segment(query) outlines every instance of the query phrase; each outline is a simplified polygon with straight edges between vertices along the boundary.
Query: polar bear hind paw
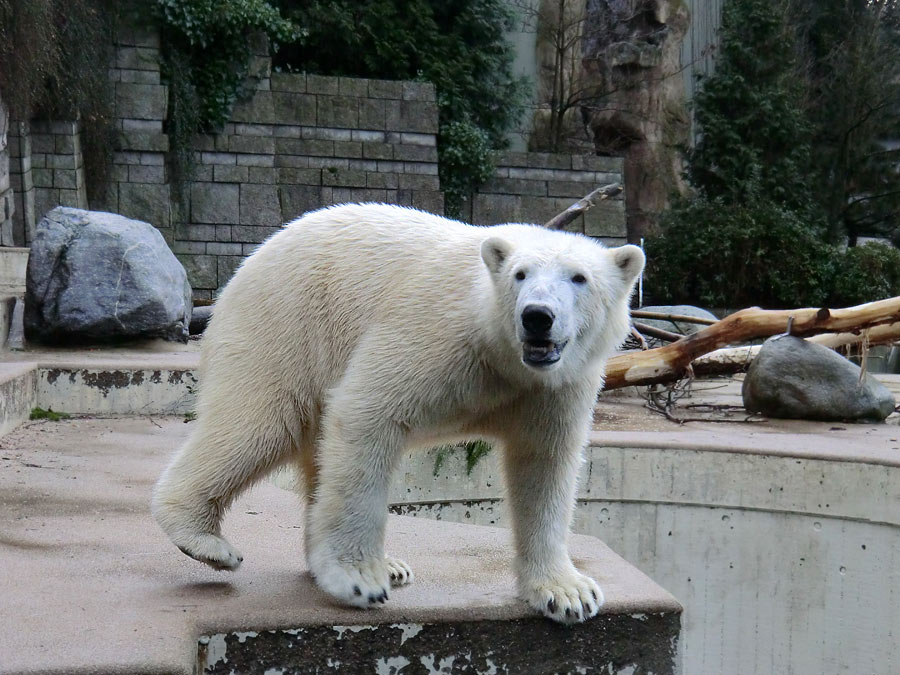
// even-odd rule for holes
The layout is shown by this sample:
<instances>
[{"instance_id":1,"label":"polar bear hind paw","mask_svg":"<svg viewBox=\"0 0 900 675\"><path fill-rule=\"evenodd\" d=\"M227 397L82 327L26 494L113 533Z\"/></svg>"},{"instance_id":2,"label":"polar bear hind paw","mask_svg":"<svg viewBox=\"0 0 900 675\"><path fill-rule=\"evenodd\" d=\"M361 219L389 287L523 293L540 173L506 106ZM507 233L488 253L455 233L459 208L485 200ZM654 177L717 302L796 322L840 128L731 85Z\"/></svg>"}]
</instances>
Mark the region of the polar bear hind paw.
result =
<instances>
[{"instance_id":1,"label":"polar bear hind paw","mask_svg":"<svg viewBox=\"0 0 900 675\"><path fill-rule=\"evenodd\" d=\"M243 560L242 554L223 538L212 534L204 534L191 537L190 541L180 544L176 544L183 553L194 559L204 563L217 570L232 571L237 570Z\"/></svg>"},{"instance_id":2,"label":"polar bear hind paw","mask_svg":"<svg viewBox=\"0 0 900 675\"><path fill-rule=\"evenodd\" d=\"M336 599L350 605L363 608L379 607L389 599L389 589L393 586L401 586L410 583L412 579L412 572L408 565L402 561L392 558L385 558L379 560L332 564L313 572L319 586Z\"/></svg>"},{"instance_id":3,"label":"polar bear hind paw","mask_svg":"<svg viewBox=\"0 0 900 675\"><path fill-rule=\"evenodd\" d=\"M562 578L555 578L529 584L525 588L523 594L528 603L547 617L558 622L568 624L579 623L596 615L604 602L604 596L598 584L589 577L575 572Z\"/></svg>"},{"instance_id":4,"label":"polar bear hind paw","mask_svg":"<svg viewBox=\"0 0 900 675\"><path fill-rule=\"evenodd\" d=\"M390 582L392 587L400 587L410 584L414 579L413 571L409 565L403 560L387 556L385 558L385 564L388 570Z\"/></svg>"}]
</instances>

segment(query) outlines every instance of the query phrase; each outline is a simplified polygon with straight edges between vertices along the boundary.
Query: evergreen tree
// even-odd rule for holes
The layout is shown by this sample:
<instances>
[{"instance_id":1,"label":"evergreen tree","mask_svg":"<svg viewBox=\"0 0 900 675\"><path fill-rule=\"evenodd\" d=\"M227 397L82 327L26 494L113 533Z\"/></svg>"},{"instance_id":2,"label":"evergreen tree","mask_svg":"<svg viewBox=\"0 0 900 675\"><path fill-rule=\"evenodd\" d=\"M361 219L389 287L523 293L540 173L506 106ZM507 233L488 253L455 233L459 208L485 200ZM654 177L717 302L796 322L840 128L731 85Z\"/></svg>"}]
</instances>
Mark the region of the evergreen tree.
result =
<instances>
[{"instance_id":1,"label":"evergreen tree","mask_svg":"<svg viewBox=\"0 0 900 675\"><path fill-rule=\"evenodd\" d=\"M895 141L900 137L900 3L895 0L823 0L798 6L794 22L806 35L811 93L807 113L814 129L813 159L821 202L825 208L830 232L835 237L848 236L851 244L861 235L889 235L900 228L900 150Z\"/></svg>"},{"instance_id":2,"label":"evergreen tree","mask_svg":"<svg viewBox=\"0 0 900 675\"><path fill-rule=\"evenodd\" d=\"M720 36L720 49L714 74L702 80L700 89L695 98L695 118L700 131L699 140L689 156L687 177L700 195L708 199L722 198L729 203L740 204L762 196L782 206L809 215L814 211L810 173L810 144L812 129L805 115L803 80L799 76L796 44L784 19L783 3L778 0L729 0L724 4Z\"/></svg>"}]
</instances>

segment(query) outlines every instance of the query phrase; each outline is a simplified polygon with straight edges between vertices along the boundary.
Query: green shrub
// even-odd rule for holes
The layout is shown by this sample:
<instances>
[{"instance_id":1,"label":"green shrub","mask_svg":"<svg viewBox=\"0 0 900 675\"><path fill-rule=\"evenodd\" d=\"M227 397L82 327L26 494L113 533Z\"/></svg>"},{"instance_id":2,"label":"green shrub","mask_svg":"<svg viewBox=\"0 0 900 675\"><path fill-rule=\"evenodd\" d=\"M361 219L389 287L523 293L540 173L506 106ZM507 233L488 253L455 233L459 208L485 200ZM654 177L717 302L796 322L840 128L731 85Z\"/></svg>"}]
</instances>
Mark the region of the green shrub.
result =
<instances>
[{"instance_id":1,"label":"green shrub","mask_svg":"<svg viewBox=\"0 0 900 675\"><path fill-rule=\"evenodd\" d=\"M821 305L828 299L833 277L836 249L823 242L813 229L793 211L761 198L754 198L740 205L729 204L721 199L684 201L676 205L662 217L660 235L646 242L648 261L644 292L656 301L699 304L707 307L736 308L758 305L769 308L783 308Z\"/></svg>"},{"instance_id":2,"label":"green shrub","mask_svg":"<svg viewBox=\"0 0 900 675\"><path fill-rule=\"evenodd\" d=\"M482 184L492 176L494 171L493 152L488 135L481 129L468 120L440 125L439 143L442 150L439 167L441 183L446 199L445 213L451 217L461 217L464 201Z\"/></svg>"},{"instance_id":3,"label":"green shrub","mask_svg":"<svg viewBox=\"0 0 900 675\"><path fill-rule=\"evenodd\" d=\"M900 295L900 252L892 246L882 243L871 242L861 246L849 248L839 257L830 302L831 307L846 307Z\"/></svg>"}]
</instances>

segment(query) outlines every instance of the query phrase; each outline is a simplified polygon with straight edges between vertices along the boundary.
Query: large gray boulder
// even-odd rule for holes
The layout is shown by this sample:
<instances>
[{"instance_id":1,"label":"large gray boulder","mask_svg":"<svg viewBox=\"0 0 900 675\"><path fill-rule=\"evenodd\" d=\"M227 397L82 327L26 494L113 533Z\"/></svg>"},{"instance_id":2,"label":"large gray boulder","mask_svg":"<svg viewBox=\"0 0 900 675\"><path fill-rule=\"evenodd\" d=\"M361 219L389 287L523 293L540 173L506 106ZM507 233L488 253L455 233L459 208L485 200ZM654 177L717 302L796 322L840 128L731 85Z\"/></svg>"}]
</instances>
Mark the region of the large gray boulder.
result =
<instances>
[{"instance_id":1,"label":"large gray boulder","mask_svg":"<svg viewBox=\"0 0 900 675\"><path fill-rule=\"evenodd\" d=\"M861 368L832 350L796 337L784 336L767 340L751 365L743 384L742 392L745 409L770 417L827 421L882 421L895 409L895 401L891 392L882 384L867 374L860 380Z\"/></svg>"},{"instance_id":2,"label":"large gray boulder","mask_svg":"<svg viewBox=\"0 0 900 675\"><path fill-rule=\"evenodd\" d=\"M187 341L192 307L191 290L184 268L168 247L158 230L146 223L114 214L63 207L57 207L46 214L37 227L27 266L24 325L26 338L30 341L51 344L114 342L138 338L159 337L170 340Z\"/></svg>"}]
</instances>

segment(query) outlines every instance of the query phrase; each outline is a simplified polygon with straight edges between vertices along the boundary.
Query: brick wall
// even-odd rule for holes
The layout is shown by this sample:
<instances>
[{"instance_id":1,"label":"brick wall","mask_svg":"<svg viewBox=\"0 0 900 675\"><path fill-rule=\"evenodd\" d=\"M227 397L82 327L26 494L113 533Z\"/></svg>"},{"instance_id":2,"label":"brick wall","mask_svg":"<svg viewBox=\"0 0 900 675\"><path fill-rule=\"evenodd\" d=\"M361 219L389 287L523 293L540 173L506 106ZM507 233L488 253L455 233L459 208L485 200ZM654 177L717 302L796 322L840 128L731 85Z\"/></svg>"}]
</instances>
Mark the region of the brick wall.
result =
<instances>
[{"instance_id":1,"label":"brick wall","mask_svg":"<svg viewBox=\"0 0 900 675\"><path fill-rule=\"evenodd\" d=\"M182 199L176 202L166 161L170 138L164 133L168 91L160 77L158 36L137 30L121 30L109 73L115 85L117 140L111 180L102 198L90 208L115 212L155 224L186 268L197 300L210 299L226 283L241 260L284 223L321 206L350 201L378 201L412 206L442 215L444 206L439 184L436 141L438 114L434 86L428 83L370 80L272 72L262 44L253 58L249 83L255 95L237 104L221 132L195 139L196 172ZM512 221L543 222L600 184L621 180L621 159L526 153L508 153L502 157L496 176L471 202L468 215L477 225ZM58 203L86 207L77 122L16 123L13 185L22 204L19 217L27 241L35 219ZM569 227L614 243L624 240L624 212L620 200L600 205Z\"/></svg>"}]
</instances>

